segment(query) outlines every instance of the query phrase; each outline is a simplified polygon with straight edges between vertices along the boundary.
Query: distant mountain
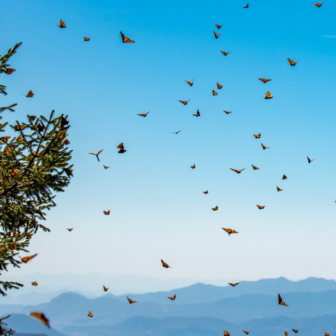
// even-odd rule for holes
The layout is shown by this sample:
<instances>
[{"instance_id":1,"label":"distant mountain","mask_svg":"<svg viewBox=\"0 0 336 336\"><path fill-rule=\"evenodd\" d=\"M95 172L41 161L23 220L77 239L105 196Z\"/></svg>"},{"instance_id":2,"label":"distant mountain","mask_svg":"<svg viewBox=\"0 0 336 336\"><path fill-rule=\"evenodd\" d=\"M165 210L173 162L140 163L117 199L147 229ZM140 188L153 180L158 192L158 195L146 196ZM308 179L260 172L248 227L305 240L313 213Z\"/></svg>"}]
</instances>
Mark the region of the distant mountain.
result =
<instances>
[{"instance_id":1,"label":"distant mountain","mask_svg":"<svg viewBox=\"0 0 336 336\"><path fill-rule=\"evenodd\" d=\"M7 325L8 323L8 328L11 328L16 331L15 336L26 335L32 336L31 334L37 335L54 336L65 336L51 327L51 329L44 325L38 320L29 316L22 314L13 314L6 320Z\"/></svg>"}]
</instances>

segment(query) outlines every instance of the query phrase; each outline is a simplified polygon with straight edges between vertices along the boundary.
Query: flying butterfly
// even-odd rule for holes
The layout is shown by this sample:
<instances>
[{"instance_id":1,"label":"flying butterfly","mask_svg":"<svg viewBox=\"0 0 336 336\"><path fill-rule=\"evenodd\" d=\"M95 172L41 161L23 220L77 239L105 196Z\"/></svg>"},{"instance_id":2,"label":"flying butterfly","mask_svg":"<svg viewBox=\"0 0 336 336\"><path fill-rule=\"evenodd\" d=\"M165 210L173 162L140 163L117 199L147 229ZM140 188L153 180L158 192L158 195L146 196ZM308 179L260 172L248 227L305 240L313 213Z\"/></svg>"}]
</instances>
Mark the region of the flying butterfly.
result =
<instances>
[{"instance_id":1,"label":"flying butterfly","mask_svg":"<svg viewBox=\"0 0 336 336\"><path fill-rule=\"evenodd\" d=\"M273 79L269 79L259 78L258 79L264 83L266 83L272 80Z\"/></svg>"},{"instance_id":2,"label":"flying butterfly","mask_svg":"<svg viewBox=\"0 0 336 336\"><path fill-rule=\"evenodd\" d=\"M224 336L230 336L230 333L225 330L224 331Z\"/></svg>"},{"instance_id":3,"label":"flying butterfly","mask_svg":"<svg viewBox=\"0 0 336 336\"><path fill-rule=\"evenodd\" d=\"M283 191L283 189L282 189L277 186L278 187L276 187L278 192L281 191Z\"/></svg>"},{"instance_id":4,"label":"flying butterfly","mask_svg":"<svg viewBox=\"0 0 336 336\"><path fill-rule=\"evenodd\" d=\"M265 208L265 206L255 205L259 208L257 209L261 209L260 210Z\"/></svg>"},{"instance_id":5,"label":"flying butterfly","mask_svg":"<svg viewBox=\"0 0 336 336\"><path fill-rule=\"evenodd\" d=\"M311 162L315 160L313 159L311 160L307 155L307 157L308 163L312 163Z\"/></svg>"},{"instance_id":6,"label":"flying butterfly","mask_svg":"<svg viewBox=\"0 0 336 336\"><path fill-rule=\"evenodd\" d=\"M89 311L88 314L89 317L93 317L93 313L92 315L91 311Z\"/></svg>"},{"instance_id":7,"label":"flying butterfly","mask_svg":"<svg viewBox=\"0 0 336 336\"><path fill-rule=\"evenodd\" d=\"M122 38L122 42L125 43L134 43L136 42L132 40L127 37L125 37L125 35L120 31L121 36Z\"/></svg>"},{"instance_id":8,"label":"flying butterfly","mask_svg":"<svg viewBox=\"0 0 336 336\"><path fill-rule=\"evenodd\" d=\"M126 296L127 299L130 304L138 302L139 301L134 301L130 299L130 298Z\"/></svg>"},{"instance_id":9,"label":"flying butterfly","mask_svg":"<svg viewBox=\"0 0 336 336\"><path fill-rule=\"evenodd\" d=\"M227 283L233 287L237 286L239 283Z\"/></svg>"},{"instance_id":10,"label":"flying butterfly","mask_svg":"<svg viewBox=\"0 0 336 336\"><path fill-rule=\"evenodd\" d=\"M31 260L37 256L37 253L35 254L34 255L21 258L21 261L24 263L26 263Z\"/></svg>"},{"instance_id":11,"label":"flying butterfly","mask_svg":"<svg viewBox=\"0 0 336 336\"><path fill-rule=\"evenodd\" d=\"M103 165L103 166L105 169L109 169L111 167L107 166Z\"/></svg>"},{"instance_id":12,"label":"flying butterfly","mask_svg":"<svg viewBox=\"0 0 336 336\"><path fill-rule=\"evenodd\" d=\"M189 99L188 101L184 101L180 100L178 101L180 102L184 105L188 105L186 104L191 100Z\"/></svg>"},{"instance_id":13,"label":"flying butterfly","mask_svg":"<svg viewBox=\"0 0 336 336\"><path fill-rule=\"evenodd\" d=\"M172 133L179 134L177 133L181 132L181 130L176 132L170 132Z\"/></svg>"},{"instance_id":14,"label":"flying butterfly","mask_svg":"<svg viewBox=\"0 0 336 336\"><path fill-rule=\"evenodd\" d=\"M105 149L100 150L97 154L93 153L88 153L91 155L95 155L98 161L100 161L98 155L99 157L99 154Z\"/></svg>"},{"instance_id":15,"label":"flying butterfly","mask_svg":"<svg viewBox=\"0 0 336 336\"><path fill-rule=\"evenodd\" d=\"M202 192L205 194L208 194L208 190Z\"/></svg>"},{"instance_id":16,"label":"flying butterfly","mask_svg":"<svg viewBox=\"0 0 336 336\"><path fill-rule=\"evenodd\" d=\"M70 233L73 229L74 228L67 228L67 229Z\"/></svg>"},{"instance_id":17,"label":"flying butterfly","mask_svg":"<svg viewBox=\"0 0 336 336\"><path fill-rule=\"evenodd\" d=\"M278 296L278 301L279 305L288 306L282 299L279 293Z\"/></svg>"},{"instance_id":18,"label":"flying butterfly","mask_svg":"<svg viewBox=\"0 0 336 336\"><path fill-rule=\"evenodd\" d=\"M217 82L217 84L216 84L218 89L222 89L223 86L221 85Z\"/></svg>"},{"instance_id":19,"label":"flying butterfly","mask_svg":"<svg viewBox=\"0 0 336 336\"><path fill-rule=\"evenodd\" d=\"M194 79L192 82L185 80L185 81L188 85L193 86Z\"/></svg>"},{"instance_id":20,"label":"flying butterfly","mask_svg":"<svg viewBox=\"0 0 336 336\"><path fill-rule=\"evenodd\" d=\"M249 331L242 330L247 336L249 333Z\"/></svg>"},{"instance_id":21,"label":"flying butterfly","mask_svg":"<svg viewBox=\"0 0 336 336\"><path fill-rule=\"evenodd\" d=\"M232 113L232 111L228 111L224 110L222 111L227 114L228 116L228 114Z\"/></svg>"},{"instance_id":22,"label":"flying butterfly","mask_svg":"<svg viewBox=\"0 0 336 336\"><path fill-rule=\"evenodd\" d=\"M298 333L299 329L293 329L291 330L295 333Z\"/></svg>"},{"instance_id":23,"label":"flying butterfly","mask_svg":"<svg viewBox=\"0 0 336 336\"><path fill-rule=\"evenodd\" d=\"M241 8L245 9L243 8L249 8L249 4L247 2L247 5Z\"/></svg>"},{"instance_id":24,"label":"flying butterfly","mask_svg":"<svg viewBox=\"0 0 336 336\"><path fill-rule=\"evenodd\" d=\"M253 165L251 165L254 170L259 170L259 168Z\"/></svg>"},{"instance_id":25,"label":"flying butterfly","mask_svg":"<svg viewBox=\"0 0 336 336\"><path fill-rule=\"evenodd\" d=\"M261 142L261 145L263 149L264 150L269 148L271 147L268 147L264 146Z\"/></svg>"},{"instance_id":26,"label":"flying butterfly","mask_svg":"<svg viewBox=\"0 0 336 336\"><path fill-rule=\"evenodd\" d=\"M211 209L214 211L217 211L218 210L218 206L215 207Z\"/></svg>"},{"instance_id":27,"label":"flying butterfly","mask_svg":"<svg viewBox=\"0 0 336 336\"><path fill-rule=\"evenodd\" d=\"M240 170L236 170L231 168L230 169L238 174L239 174L245 169L247 168L245 168Z\"/></svg>"},{"instance_id":28,"label":"flying butterfly","mask_svg":"<svg viewBox=\"0 0 336 336\"><path fill-rule=\"evenodd\" d=\"M330 336L330 334L325 332L324 333L325 336Z\"/></svg>"},{"instance_id":29,"label":"flying butterfly","mask_svg":"<svg viewBox=\"0 0 336 336\"><path fill-rule=\"evenodd\" d=\"M193 114L193 116L198 117L200 116L200 113L198 109L196 114Z\"/></svg>"},{"instance_id":30,"label":"flying butterfly","mask_svg":"<svg viewBox=\"0 0 336 336\"><path fill-rule=\"evenodd\" d=\"M31 311L30 316L34 317L38 319L45 325L49 328L50 328L49 321L47 317L42 313L38 312L32 312Z\"/></svg>"},{"instance_id":31,"label":"flying butterfly","mask_svg":"<svg viewBox=\"0 0 336 336\"><path fill-rule=\"evenodd\" d=\"M216 29L219 29L223 26L221 25L216 24L214 25L218 28Z\"/></svg>"},{"instance_id":32,"label":"flying butterfly","mask_svg":"<svg viewBox=\"0 0 336 336\"><path fill-rule=\"evenodd\" d=\"M229 228L222 228L224 231L228 233L228 235L235 234L236 233L240 233L236 231Z\"/></svg>"},{"instance_id":33,"label":"flying butterfly","mask_svg":"<svg viewBox=\"0 0 336 336\"><path fill-rule=\"evenodd\" d=\"M231 52L226 52L222 51L220 52L225 56L226 56Z\"/></svg>"},{"instance_id":34,"label":"flying butterfly","mask_svg":"<svg viewBox=\"0 0 336 336\"><path fill-rule=\"evenodd\" d=\"M105 292L108 291L109 288L108 288L103 285L103 289Z\"/></svg>"},{"instance_id":35,"label":"flying butterfly","mask_svg":"<svg viewBox=\"0 0 336 336\"><path fill-rule=\"evenodd\" d=\"M286 336L288 336L288 332L285 331L284 334Z\"/></svg>"},{"instance_id":36,"label":"flying butterfly","mask_svg":"<svg viewBox=\"0 0 336 336\"><path fill-rule=\"evenodd\" d=\"M105 215L110 215L110 210L106 211L103 211Z\"/></svg>"},{"instance_id":37,"label":"flying butterfly","mask_svg":"<svg viewBox=\"0 0 336 336\"><path fill-rule=\"evenodd\" d=\"M176 298L176 293L174 296L170 297L168 297L168 299L173 300L177 299Z\"/></svg>"},{"instance_id":38,"label":"flying butterfly","mask_svg":"<svg viewBox=\"0 0 336 336\"><path fill-rule=\"evenodd\" d=\"M90 38L84 36L84 41L90 41Z\"/></svg>"},{"instance_id":39,"label":"flying butterfly","mask_svg":"<svg viewBox=\"0 0 336 336\"><path fill-rule=\"evenodd\" d=\"M35 95L34 94L31 89L26 96L27 97L31 98Z\"/></svg>"},{"instance_id":40,"label":"flying butterfly","mask_svg":"<svg viewBox=\"0 0 336 336\"><path fill-rule=\"evenodd\" d=\"M192 167L191 165L190 168L195 169L196 165L195 167L195 163Z\"/></svg>"},{"instance_id":41,"label":"flying butterfly","mask_svg":"<svg viewBox=\"0 0 336 336\"><path fill-rule=\"evenodd\" d=\"M32 283L33 286L37 286L39 284L35 281L33 282Z\"/></svg>"},{"instance_id":42,"label":"flying butterfly","mask_svg":"<svg viewBox=\"0 0 336 336\"><path fill-rule=\"evenodd\" d=\"M60 19L60 24L56 26L59 26L61 28L66 28L66 24L64 23L62 19Z\"/></svg>"},{"instance_id":43,"label":"flying butterfly","mask_svg":"<svg viewBox=\"0 0 336 336\"><path fill-rule=\"evenodd\" d=\"M17 71L15 69L11 68L6 68L8 69L4 69L6 70L4 71L6 75L10 75L15 71Z\"/></svg>"},{"instance_id":44,"label":"flying butterfly","mask_svg":"<svg viewBox=\"0 0 336 336\"><path fill-rule=\"evenodd\" d=\"M212 90L212 92L213 96L215 96L219 94L214 90Z\"/></svg>"},{"instance_id":45,"label":"flying butterfly","mask_svg":"<svg viewBox=\"0 0 336 336\"><path fill-rule=\"evenodd\" d=\"M137 114L137 115L142 117L146 117L150 111L146 112L148 113L141 114Z\"/></svg>"},{"instance_id":46,"label":"flying butterfly","mask_svg":"<svg viewBox=\"0 0 336 336\"><path fill-rule=\"evenodd\" d=\"M33 121L36 119L36 116L30 115L28 115L28 118Z\"/></svg>"},{"instance_id":47,"label":"flying butterfly","mask_svg":"<svg viewBox=\"0 0 336 336\"><path fill-rule=\"evenodd\" d=\"M253 134L253 136L257 139L261 137L261 133L257 134L259 135Z\"/></svg>"},{"instance_id":48,"label":"flying butterfly","mask_svg":"<svg viewBox=\"0 0 336 336\"><path fill-rule=\"evenodd\" d=\"M298 62L295 62L293 61L289 58L287 58L287 59L291 66L295 66Z\"/></svg>"},{"instance_id":49,"label":"flying butterfly","mask_svg":"<svg viewBox=\"0 0 336 336\"><path fill-rule=\"evenodd\" d=\"M161 259L162 266L165 268L172 268L170 266Z\"/></svg>"},{"instance_id":50,"label":"flying butterfly","mask_svg":"<svg viewBox=\"0 0 336 336\"><path fill-rule=\"evenodd\" d=\"M271 91L267 91L266 96L265 94L265 99L272 99L273 97L273 95L269 92Z\"/></svg>"},{"instance_id":51,"label":"flying butterfly","mask_svg":"<svg viewBox=\"0 0 336 336\"><path fill-rule=\"evenodd\" d=\"M218 34L213 30L214 35L216 39L223 33Z\"/></svg>"},{"instance_id":52,"label":"flying butterfly","mask_svg":"<svg viewBox=\"0 0 336 336\"><path fill-rule=\"evenodd\" d=\"M319 8L320 7L324 4L324 2L322 3L313 3L315 6Z\"/></svg>"},{"instance_id":53,"label":"flying butterfly","mask_svg":"<svg viewBox=\"0 0 336 336\"><path fill-rule=\"evenodd\" d=\"M286 178L288 177L284 174L282 178L282 180L288 179Z\"/></svg>"}]
</instances>

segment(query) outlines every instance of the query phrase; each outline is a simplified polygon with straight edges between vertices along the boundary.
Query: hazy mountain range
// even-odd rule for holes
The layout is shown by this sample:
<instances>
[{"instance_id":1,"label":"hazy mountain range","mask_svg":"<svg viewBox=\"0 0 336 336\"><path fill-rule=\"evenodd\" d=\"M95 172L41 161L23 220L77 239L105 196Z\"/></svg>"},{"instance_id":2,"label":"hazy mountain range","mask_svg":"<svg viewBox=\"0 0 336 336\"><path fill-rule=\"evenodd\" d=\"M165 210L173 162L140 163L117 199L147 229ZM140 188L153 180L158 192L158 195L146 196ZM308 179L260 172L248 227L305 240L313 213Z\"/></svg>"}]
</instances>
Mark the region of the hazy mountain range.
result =
<instances>
[{"instance_id":1,"label":"hazy mountain range","mask_svg":"<svg viewBox=\"0 0 336 336\"><path fill-rule=\"evenodd\" d=\"M294 335L292 329L300 329L298 336L302 333L309 335L323 335L324 331L331 333L336 332L336 281L330 280L311 278L297 282L293 282L283 278L261 280L254 282L242 282L236 287L219 287L210 285L198 284L170 291L144 294L128 294L133 299L139 302L130 305L124 296L115 296L109 293L105 294L98 298L91 299L76 293L63 293L49 302L33 306L15 305L0 305L0 315L13 314L7 321L10 327L21 333L41 333L52 336L61 335L77 336L82 335L116 336L127 335L145 336L150 334L161 335L198 335L202 336L222 334L224 329L229 331L232 336L239 335L243 336L242 329L251 331L250 336L258 334L258 336L281 335L286 331ZM47 315L54 330L50 331L37 320L27 316L32 311L41 311ZM280 306L276 300L279 292L289 307ZM170 301L166 296L178 295L175 301ZM86 316L89 310L94 314L93 319Z\"/></svg>"}]
</instances>

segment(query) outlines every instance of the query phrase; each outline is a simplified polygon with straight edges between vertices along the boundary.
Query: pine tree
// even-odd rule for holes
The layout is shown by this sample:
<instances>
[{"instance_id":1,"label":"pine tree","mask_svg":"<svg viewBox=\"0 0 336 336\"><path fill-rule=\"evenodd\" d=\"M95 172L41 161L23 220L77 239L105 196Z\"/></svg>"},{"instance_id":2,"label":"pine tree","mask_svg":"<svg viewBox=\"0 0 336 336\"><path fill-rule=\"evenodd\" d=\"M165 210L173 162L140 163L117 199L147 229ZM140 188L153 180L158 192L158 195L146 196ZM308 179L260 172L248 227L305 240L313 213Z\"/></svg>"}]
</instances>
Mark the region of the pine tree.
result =
<instances>
[{"instance_id":1,"label":"pine tree","mask_svg":"<svg viewBox=\"0 0 336 336\"><path fill-rule=\"evenodd\" d=\"M27 116L27 122L17 122L14 126L7 123L0 124L0 132L6 132L7 125L18 135L13 137L4 134L0 139L0 224L1 228L0 237L0 273L8 270L8 266L19 267L22 262L18 256L20 251L28 252L29 242L39 229L46 231L51 231L38 222L46 219L45 211L56 205L54 201L56 192L62 192L69 183L72 175L72 167L69 163L72 151L67 146L71 143L65 138L68 136L67 132L70 126L66 116L54 117L54 111L52 111L49 118L32 116ZM0 57L0 74L12 75L15 70L8 63L9 59L15 54L21 43L17 43L13 49L9 49L6 55ZM24 285L16 282L0 281L0 294L5 296L8 289L18 289ZM0 335L13 335L13 329L8 330L4 328L6 317L0 318ZM6 107L0 107L0 113L6 111L15 112L14 107L18 104L13 104ZM0 84L0 94L7 95L6 86Z\"/></svg>"}]
</instances>

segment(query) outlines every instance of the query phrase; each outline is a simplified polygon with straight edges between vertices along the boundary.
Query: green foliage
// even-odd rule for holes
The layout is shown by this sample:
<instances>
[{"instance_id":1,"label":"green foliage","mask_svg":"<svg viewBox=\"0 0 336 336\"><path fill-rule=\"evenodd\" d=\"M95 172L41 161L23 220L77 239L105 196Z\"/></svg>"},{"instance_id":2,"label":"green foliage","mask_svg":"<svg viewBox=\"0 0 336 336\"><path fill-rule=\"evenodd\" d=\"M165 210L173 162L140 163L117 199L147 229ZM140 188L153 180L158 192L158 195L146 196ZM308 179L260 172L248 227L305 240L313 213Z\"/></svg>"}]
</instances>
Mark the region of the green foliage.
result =
<instances>
[{"instance_id":1,"label":"green foliage","mask_svg":"<svg viewBox=\"0 0 336 336\"><path fill-rule=\"evenodd\" d=\"M38 230L51 231L37 221L45 220L46 212L56 205L54 201L55 192L62 192L69 183L72 175L72 167L69 163L72 151L67 147L70 143L66 138L70 126L66 116L54 117L54 111L52 111L49 118L32 116L27 116L27 122L17 122L9 127L18 135L13 137L5 134L0 138L0 224L1 228L0 237L0 273L8 270L7 266L19 267L22 262L18 257L20 251L28 252L29 241ZM0 58L0 73L6 73L9 66L8 61L16 52L21 43L17 43L13 49L9 49L8 53ZM13 288L17 289L24 285L14 282L0 281L0 294L6 296L5 291ZM0 114L7 110L14 112L15 104L5 107L0 107ZM0 132L6 132L7 122L0 125ZM0 93L7 95L5 85L0 85ZM11 335L12 331L3 331L0 335ZM1 318L0 323L0 329L5 324Z\"/></svg>"}]
</instances>

